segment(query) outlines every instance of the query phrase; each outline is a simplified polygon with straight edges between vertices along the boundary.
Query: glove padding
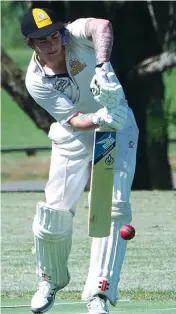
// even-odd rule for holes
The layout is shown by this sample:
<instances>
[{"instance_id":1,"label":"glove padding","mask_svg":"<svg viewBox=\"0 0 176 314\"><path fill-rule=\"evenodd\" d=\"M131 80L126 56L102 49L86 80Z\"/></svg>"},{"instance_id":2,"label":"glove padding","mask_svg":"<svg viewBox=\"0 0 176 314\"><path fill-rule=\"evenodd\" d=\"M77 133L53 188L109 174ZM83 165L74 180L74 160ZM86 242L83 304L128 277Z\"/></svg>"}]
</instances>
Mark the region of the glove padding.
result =
<instances>
[{"instance_id":1,"label":"glove padding","mask_svg":"<svg viewBox=\"0 0 176 314\"><path fill-rule=\"evenodd\" d=\"M100 109L93 115L92 120L94 124L96 124L100 125L101 129L112 129L119 130L123 128L125 124L127 117L128 106L119 106L120 108L118 111L117 108L113 108L110 110L109 110L105 107L101 109Z\"/></svg>"},{"instance_id":2,"label":"glove padding","mask_svg":"<svg viewBox=\"0 0 176 314\"><path fill-rule=\"evenodd\" d=\"M111 62L104 62L101 67L96 67L95 70L96 74L94 75L90 85L91 90L93 94L94 98L97 102L101 103L101 105L106 107L110 109L117 106L118 105L126 105L125 93L124 95L123 89L114 72L110 63Z\"/></svg>"}]
</instances>

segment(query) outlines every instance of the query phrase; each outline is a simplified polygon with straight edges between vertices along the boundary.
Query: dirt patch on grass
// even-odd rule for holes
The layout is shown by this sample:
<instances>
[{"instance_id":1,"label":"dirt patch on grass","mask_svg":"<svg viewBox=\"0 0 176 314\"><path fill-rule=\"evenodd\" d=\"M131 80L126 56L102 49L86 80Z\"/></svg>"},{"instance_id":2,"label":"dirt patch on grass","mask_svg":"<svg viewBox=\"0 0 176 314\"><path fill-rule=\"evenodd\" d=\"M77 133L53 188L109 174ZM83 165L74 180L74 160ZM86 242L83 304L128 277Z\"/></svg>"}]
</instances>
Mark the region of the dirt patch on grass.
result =
<instances>
[{"instance_id":1,"label":"dirt patch on grass","mask_svg":"<svg viewBox=\"0 0 176 314\"><path fill-rule=\"evenodd\" d=\"M169 163L171 167L172 171L174 171L175 173L176 169L176 156L173 156L169 158Z\"/></svg>"},{"instance_id":2,"label":"dirt patch on grass","mask_svg":"<svg viewBox=\"0 0 176 314\"><path fill-rule=\"evenodd\" d=\"M31 157L25 156L18 158L20 159L16 158L12 159L13 158L7 158L3 157L1 161L1 181L4 182L10 181L27 180L48 179L49 170L50 164L50 156L48 153L47 155L43 155L29 156ZM169 161L171 168L173 172L176 172L176 156L174 153L173 155L169 157Z\"/></svg>"},{"instance_id":3,"label":"dirt patch on grass","mask_svg":"<svg viewBox=\"0 0 176 314\"><path fill-rule=\"evenodd\" d=\"M27 157L22 159L16 160L3 160L1 164L1 178L2 182L9 181L23 180L40 179L47 179L48 177L50 162L50 157L46 156L40 158L37 156L30 156L32 157Z\"/></svg>"}]
</instances>

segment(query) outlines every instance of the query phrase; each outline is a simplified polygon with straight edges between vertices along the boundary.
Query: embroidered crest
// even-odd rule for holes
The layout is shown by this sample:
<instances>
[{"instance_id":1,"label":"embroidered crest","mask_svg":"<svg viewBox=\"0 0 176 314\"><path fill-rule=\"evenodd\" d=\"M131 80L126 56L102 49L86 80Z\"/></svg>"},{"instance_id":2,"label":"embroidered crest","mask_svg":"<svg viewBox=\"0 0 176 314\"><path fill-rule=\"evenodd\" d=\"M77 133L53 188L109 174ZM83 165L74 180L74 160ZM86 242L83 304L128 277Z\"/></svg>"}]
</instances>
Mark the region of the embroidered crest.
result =
<instances>
[{"instance_id":1,"label":"embroidered crest","mask_svg":"<svg viewBox=\"0 0 176 314\"><path fill-rule=\"evenodd\" d=\"M72 59L71 61L70 59L71 74L74 76L81 72L86 66L86 65L85 63L81 63L78 59Z\"/></svg>"}]
</instances>

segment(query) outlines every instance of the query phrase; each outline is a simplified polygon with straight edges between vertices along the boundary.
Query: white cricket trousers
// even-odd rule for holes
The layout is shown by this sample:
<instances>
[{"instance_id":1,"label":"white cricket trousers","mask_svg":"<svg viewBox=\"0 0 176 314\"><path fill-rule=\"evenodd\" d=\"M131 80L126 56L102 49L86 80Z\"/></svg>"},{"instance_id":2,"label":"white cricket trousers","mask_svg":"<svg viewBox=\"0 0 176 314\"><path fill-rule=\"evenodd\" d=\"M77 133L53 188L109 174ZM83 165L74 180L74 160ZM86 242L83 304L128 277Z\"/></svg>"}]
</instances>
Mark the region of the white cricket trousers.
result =
<instances>
[{"instance_id":1,"label":"white cricket trousers","mask_svg":"<svg viewBox=\"0 0 176 314\"><path fill-rule=\"evenodd\" d=\"M45 190L46 199L46 203L50 206L70 211L74 214L76 205L89 179L91 167L93 140L94 137L93 132L70 131L65 129L57 123L53 123L48 136L53 141L49 177ZM129 202L131 187L135 171L136 159L136 154L138 138L138 128L132 111L129 107L128 116L124 129L117 132L115 172L114 181L113 202ZM124 177L125 173L125 180L118 179Z\"/></svg>"},{"instance_id":2,"label":"white cricket trousers","mask_svg":"<svg viewBox=\"0 0 176 314\"><path fill-rule=\"evenodd\" d=\"M118 294L118 283L120 279L120 274L126 251L126 241L119 236L119 231L122 225L131 222L131 217L130 194L135 170L136 160L136 154L138 138L138 130L132 110L129 107L127 120L124 129L117 132L116 149L116 155L112 204L112 219L110 236L105 238L93 238L91 252L89 269L86 283L82 295L82 299L87 301L98 294L102 294L115 306ZM63 128L59 123L55 123L51 126L49 137L53 140L50 171L49 178L45 191L46 195L46 202L45 207L52 208L52 211L56 209L55 213L75 214L76 204L84 190L90 176L93 144L94 132L85 132L74 130L69 126ZM71 249L71 238L72 234L71 227L69 224L69 234L64 244L58 242L55 250L60 268L53 261L52 265L47 265L46 257L40 254L38 258L38 263L50 267L56 273L59 279L57 283L60 288L68 284L69 280L66 262ZM47 244L43 239L41 253ZM62 257L62 251L68 253ZM50 247L53 247L53 243L49 243ZM59 225L54 224L59 230ZM59 234L60 230L54 232ZM36 240L40 243L40 238ZM55 262L56 257L52 258ZM64 280L64 284L60 285Z\"/></svg>"}]
</instances>

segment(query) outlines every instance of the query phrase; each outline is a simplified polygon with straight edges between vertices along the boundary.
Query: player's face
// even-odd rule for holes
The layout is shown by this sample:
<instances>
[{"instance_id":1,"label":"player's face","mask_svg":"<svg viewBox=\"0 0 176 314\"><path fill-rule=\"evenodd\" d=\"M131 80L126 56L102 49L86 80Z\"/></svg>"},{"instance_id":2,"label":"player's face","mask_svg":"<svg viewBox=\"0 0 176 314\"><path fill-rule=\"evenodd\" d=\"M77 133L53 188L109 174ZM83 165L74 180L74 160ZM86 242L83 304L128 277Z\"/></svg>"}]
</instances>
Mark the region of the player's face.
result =
<instances>
[{"instance_id":1,"label":"player's face","mask_svg":"<svg viewBox=\"0 0 176 314\"><path fill-rule=\"evenodd\" d=\"M55 59L57 60L60 53L61 53L62 47L62 39L61 35L59 31L56 32L46 37L45 37L34 39L33 42L34 49L35 49L37 53L40 57L42 59L46 62L52 61L52 63Z\"/></svg>"}]
</instances>

